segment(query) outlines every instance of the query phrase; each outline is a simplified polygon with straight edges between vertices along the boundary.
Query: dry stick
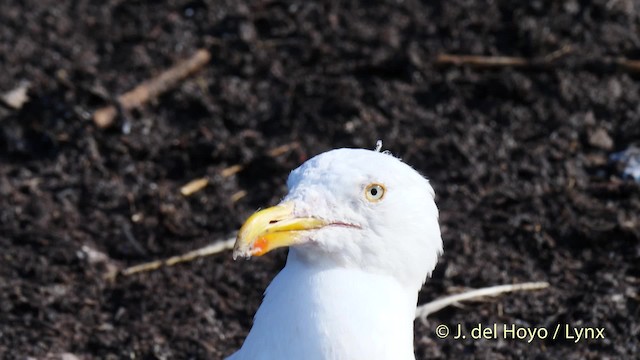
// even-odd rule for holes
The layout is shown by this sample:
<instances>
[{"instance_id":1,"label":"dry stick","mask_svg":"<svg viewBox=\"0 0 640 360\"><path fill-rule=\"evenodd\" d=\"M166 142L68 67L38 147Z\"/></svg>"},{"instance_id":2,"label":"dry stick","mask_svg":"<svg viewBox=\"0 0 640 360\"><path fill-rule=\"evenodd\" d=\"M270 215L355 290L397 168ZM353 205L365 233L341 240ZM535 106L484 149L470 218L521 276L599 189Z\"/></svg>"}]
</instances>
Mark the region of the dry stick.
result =
<instances>
[{"instance_id":1,"label":"dry stick","mask_svg":"<svg viewBox=\"0 0 640 360\"><path fill-rule=\"evenodd\" d=\"M181 195L188 197L205 188L210 182L209 178L204 177L202 178L194 179L180 188ZM266 153L271 157L277 157L299 146L299 142L294 142L285 144L272 149ZM245 165L235 164L221 170L220 175L224 178L229 177L243 170ZM243 197L247 195L246 191L241 190L233 194L231 198L232 202L236 202Z\"/></svg>"},{"instance_id":2,"label":"dry stick","mask_svg":"<svg viewBox=\"0 0 640 360\"><path fill-rule=\"evenodd\" d=\"M566 55L574 50L571 45L566 45L539 59L529 59L521 57L497 56L465 55L442 54L438 55L435 61L435 65L445 65L449 64L456 65L465 65L488 68L501 67L522 67L548 65Z\"/></svg>"},{"instance_id":3,"label":"dry stick","mask_svg":"<svg viewBox=\"0 0 640 360\"><path fill-rule=\"evenodd\" d=\"M293 149L298 148L300 144L297 142L292 142L290 143L281 145L268 151L267 155L271 157L276 157L281 155ZM245 168L245 165L240 164L236 164L228 167L222 170L220 174L224 178L231 176L241 171Z\"/></svg>"},{"instance_id":4,"label":"dry stick","mask_svg":"<svg viewBox=\"0 0 640 360\"><path fill-rule=\"evenodd\" d=\"M247 191L243 190L240 190L231 195L231 197L230 198L232 203L236 203L237 202L248 194Z\"/></svg>"},{"instance_id":5,"label":"dry stick","mask_svg":"<svg viewBox=\"0 0 640 360\"><path fill-rule=\"evenodd\" d=\"M290 150L298 148L300 144L297 142L293 142L285 144L284 144L270 150L266 153L271 157L276 157L285 153L289 152Z\"/></svg>"},{"instance_id":6,"label":"dry stick","mask_svg":"<svg viewBox=\"0 0 640 360\"><path fill-rule=\"evenodd\" d=\"M614 61L618 66L624 70L629 72L640 73L640 60L631 60L623 58L619 58L614 60Z\"/></svg>"},{"instance_id":7,"label":"dry stick","mask_svg":"<svg viewBox=\"0 0 640 360\"><path fill-rule=\"evenodd\" d=\"M565 45L560 48L550 53L543 57L542 61L546 63L550 63L561 58L562 57L574 51L574 47L570 45Z\"/></svg>"},{"instance_id":8,"label":"dry stick","mask_svg":"<svg viewBox=\"0 0 640 360\"><path fill-rule=\"evenodd\" d=\"M238 164L234 165L232 165L226 168L221 171L221 175L224 179L225 178L229 177L243 170L244 167L242 165Z\"/></svg>"},{"instance_id":9,"label":"dry stick","mask_svg":"<svg viewBox=\"0 0 640 360\"><path fill-rule=\"evenodd\" d=\"M521 57L495 56L463 55L445 54L441 54L437 56L434 62L437 65L454 65L459 66L464 65L482 68L517 67L549 66L555 61L574 50L571 46L566 46L540 59L529 59ZM602 66L615 65L621 70L632 73L640 73L640 60L632 60L624 58L603 58L590 63Z\"/></svg>"},{"instance_id":10,"label":"dry stick","mask_svg":"<svg viewBox=\"0 0 640 360\"><path fill-rule=\"evenodd\" d=\"M495 286L473 290L458 294L447 296L422 305L417 308L415 318L425 319L430 314L434 313L444 308L459 302L487 296L496 296L503 293L509 292L522 291L537 290L549 287L549 282L526 282L528 283L512 284Z\"/></svg>"},{"instance_id":11,"label":"dry stick","mask_svg":"<svg viewBox=\"0 0 640 360\"><path fill-rule=\"evenodd\" d=\"M200 258L213 255L233 248L235 241L235 236L229 239L218 241L212 244L189 252L182 255L174 256L164 260L158 260L133 266L125 269L120 272L121 275L128 276L138 273L152 271L164 266L172 266L179 263L192 261L198 258Z\"/></svg>"},{"instance_id":12,"label":"dry stick","mask_svg":"<svg viewBox=\"0 0 640 360\"><path fill-rule=\"evenodd\" d=\"M493 56L463 55L441 54L436 57L435 64L438 65L467 65L479 67L504 67L506 66L519 67L529 66L533 63L529 60L521 57Z\"/></svg>"},{"instance_id":13,"label":"dry stick","mask_svg":"<svg viewBox=\"0 0 640 360\"><path fill-rule=\"evenodd\" d=\"M181 187L180 192L183 196L187 197L201 190L208 185L209 181L209 179L205 177L193 180Z\"/></svg>"},{"instance_id":14,"label":"dry stick","mask_svg":"<svg viewBox=\"0 0 640 360\"><path fill-rule=\"evenodd\" d=\"M211 57L210 53L206 50L200 49L194 55L187 59L162 72L156 77L147 80L137 86L133 89L119 96L117 100L122 109L129 110L140 107L151 99L156 97L170 89L176 86L179 82L195 72L208 63ZM112 125L118 113L117 106L110 105L97 110L94 114L93 118L96 125L101 128L106 128Z\"/></svg>"}]
</instances>

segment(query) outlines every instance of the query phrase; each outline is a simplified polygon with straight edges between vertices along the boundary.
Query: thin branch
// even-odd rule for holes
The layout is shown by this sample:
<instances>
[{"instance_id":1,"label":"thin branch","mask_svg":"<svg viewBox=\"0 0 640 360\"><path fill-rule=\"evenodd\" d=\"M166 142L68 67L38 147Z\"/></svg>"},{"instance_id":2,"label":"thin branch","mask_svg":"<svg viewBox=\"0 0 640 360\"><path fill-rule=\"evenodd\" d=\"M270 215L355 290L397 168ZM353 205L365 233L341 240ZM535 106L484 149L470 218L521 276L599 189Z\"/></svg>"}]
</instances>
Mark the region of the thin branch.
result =
<instances>
[{"instance_id":1,"label":"thin branch","mask_svg":"<svg viewBox=\"0 0 640 360\"><path fill-rule=\"evenodd\" d=\"M286 153L292 150L299 148L300 144L296 141L290 143L284 144L269 150L267 153L268 156L274 158ZM236 164L228 167L222 170L220 174L224 178L229 177L244 170L245 165L240 164Z\"/></svg>"},{"instance_id":2,"label":"thin branch","mask_svg":"<svg viewBox=\"0 0 640 360\"><path fill-rule=\"evenodd\" d=\"M542 58L542 61L546 63L550 63L555 61L574 51L575 50L573 46L569 45L564 45L559 49L554 51L549 54L548 54Z\"/></svg>"},{"instance_id":3,"label":"thin branch","mask_svg":"<svg viewBox=\"0 0 640 360\"><path fill-rule=\"evenodd\" d=\"M519 57L497 56L462 55L445 54L441 54L436 57L435 64L438 65L466 65L478 67L492 68L495 67L522 67L529 66L533 63L525 58Z\"/></svg>"},{"instance_id":4,"label":"thin branch","mask_svg":"<svg viewBox=\"0 0 640 360\"><path fill-rule=\"evenodd\" d=\"M631 60L623 58L619 58L613 61L618 65L618 67L626 71L634 73L640 73L640 60Z\"/></svg>"},{"instance_id":5,"label":"thin branch","mask_svg":"<svg viewBox=\"0 0 640 360\"><path fill-rule=\"evenodd\" d=\"M443 65L466 66L481 68L500 68L505 67L528 68L548 68L557 65L556 61L575 50L572 46L568 45L540 58L527 58L521 57L499 56L466 55L446 54L439 54L434 61L434 65ZM632 73L640 73L640 60L633 60L622 57L605 57L601 58L581 58L572 68L595 69L618 69L616 70Z\"/></svg>"},{"instance_id":6,"label":"thin branch","mask_svg":"<svg viewBox=\"0 0 640 360\"><path fill-rule=\"evenodd\" d=\"M206 187L210 183L210 179L206 177L196 179L192 180L180 188L180 193L186 197L190 196ZM299 142L291 142L293 143L283 144L268 151L267 155L275 158L299 147ZM223 178L227 178L240 172L246 167L240 164L235 164L221 170L220 174ZM231 198L232 202L234 203L247 195L246 190L240 190L232 195Z\"/></svg>"},{"instance_id":7,"label":"thin branch","mask_svg":"<svg viewBox=\"0 0 640 360\"><path fill-rule=\"evenodd\" d=\"M296 141L293 142L281 145L268 151L267 154L271 157L277 157L294 149L296 149L301 145Z\"/></svg>"},{"instance_id":8,"label":"thin branch","mask_svg":"<svg viewBox=\"0 0 640 360\"><path fill-rule=\"evenodd\" d=\"M206 177L202 178L201 178L193 180L181 187L180 192L183 196L187 197L201 190L206 187L209 183L209 179Z\"/></svg>"},{"instance_id":9,"label":"thin branch","mask_svg":"<svg viewBox=\"0 0 640 360\"><path fill-rule=\"evenodd\" d=\"M504 56L461 55L449 54L441 54L436 57L435 65L466 65L474 67L490 68L507 67L523 67L548 66L575 50L571 45L566 45L540 58L531 58Z\"/></svg>"},{"instance_id":10,"label":"thin branch","mask_svg":"<svg viewBox=\"0 0 640 360\"><path fill-rule=\"evenodd\" d=\"M129 276L138 273L151 271L166 266L172 266L179 263L192 261L196 259L213 255L233 248L235 241L235 236L226 240L218 241L210 245L189 252L182 255L174 256L164 260L158 260L133 266L120 271L120 274L124 276Z\"/></svg>"},{"instance_id":11,"label":"thin branch","mask_svg":"<svg viewBox=\"0 0 640 360\"><path fill-rule=\"evenodd\" d=\"M187 77L197 71L210 61L211 55L207 50L202 49L197 51L194 55L187 59L178 63L172 67L164 71L154 78L146 80L131 90L119 96L117 100L120 106L124 110L129 110L140 107L152 99L174 87ZM101 128L106 128L112 125L118 113L118 108L114 105L110 105L97 110L94 114L93 119L96 125Z\"/></svg>"},{"instance_id":12,"label":"thin branch","mask_svg":"<svg viewBox=\"0 0 640 360\"><path fill-rule=\"evenodd\" d=\"M232 203L236 203L237 202L243 198L248 194L248 192L244 190L240 190L232 194L230 198Z\"/></svg>"},{"instance_id":13,"label":"thin branch","mask_svg":"<svg viewBox=\"0 0 640 360\"><path fill-rule=\"evenodd\" d=\"M508 292L537 290L549 287L549 282L527 282L529 283L511 284L495 286L473 290L458 294L447 296L419 306L416 311L416 318L424 319L431 314L437 312L446 307L450 306L459 302L489 296L496 296Z\"/></svg>"},{"instance_id":14,"label":"thin branch","mask_svg":"<svg viewBox=\"0 0 640 360\"><path fill-rule=\"evenodd\" d=\"M245 166L238 164L237 164L229 166L221 171L221 175L224 179L225 178L229 177L243 170Z\"/></svg>"}]
</instances>

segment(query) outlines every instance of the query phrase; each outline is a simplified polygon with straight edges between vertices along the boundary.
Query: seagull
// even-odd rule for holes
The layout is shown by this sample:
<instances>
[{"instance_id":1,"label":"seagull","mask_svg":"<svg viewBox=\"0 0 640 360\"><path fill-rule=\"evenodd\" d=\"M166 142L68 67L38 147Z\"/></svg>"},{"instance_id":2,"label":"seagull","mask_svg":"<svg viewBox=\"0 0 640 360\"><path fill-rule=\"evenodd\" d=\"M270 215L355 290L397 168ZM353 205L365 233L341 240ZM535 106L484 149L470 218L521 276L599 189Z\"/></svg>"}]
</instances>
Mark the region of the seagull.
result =
<instances>
[{"instance_id":1,"label":"seagull","mask_svg":"<svg viewBox=\"0 0 640 360\"><path fill-rule=\"evenodd\" d=\"M335 149L313 157L290 173L287 183L289 192L278 205L258 211L248 218L239 231L234 248L233 258L259 256L281 247L289 247L286 264L267 288L251 329L241 348L227 359L234 360L344 359L351 360L415 360L413 344L413 328L418 292L435 267L443 248L434 191L427 180L414 169L386 151L380 153L381 141L375 149Z\"/></svg>"}]
</instances>

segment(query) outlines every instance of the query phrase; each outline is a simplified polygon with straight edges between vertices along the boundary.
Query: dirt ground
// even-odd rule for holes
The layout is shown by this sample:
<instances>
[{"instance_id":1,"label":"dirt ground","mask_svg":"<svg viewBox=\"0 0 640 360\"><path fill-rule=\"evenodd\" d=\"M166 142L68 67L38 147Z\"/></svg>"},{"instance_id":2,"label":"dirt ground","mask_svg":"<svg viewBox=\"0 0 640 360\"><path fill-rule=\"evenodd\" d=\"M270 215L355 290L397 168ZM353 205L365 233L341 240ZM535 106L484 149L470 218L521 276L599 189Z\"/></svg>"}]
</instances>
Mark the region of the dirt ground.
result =
<instances>
[{"instance_id":1,"label":"dirt ground","mask_svg":"<svg viewBox=\"0 0 640 360\"><path fill-rule=\"evenodd\" d=\"M186 264L109 281L104 276L112 270L186 252L229 237L255 209L276 203L284 194L287 173L315 154L337 147L373 147L376 140L430 178L437 193L446 253L420 295L420 303L463 289L527 281L549 281L550 288L449 308L431 316L428 324L416 323L415 351L418 359L633 359L640 354L640 184L621 178L619 168L608 161L610 154L640 142L640 75L615 64L616 58L640 59L640 5L633 0L563 1L354 1L314 3L299 1L64 1L0 1L0 94L29 81L29 100L20 110L0 105L0 359L193 359L220 359L241 346L264 289L283 264L286 250L253 260L234 262L228 252ZM122 114L113 128L101 129L92 124L91 113L141 82L201 48L213 55L206 67L143 108ZM604 328L605 338L576 341L567 338L458 340L436 338L435 329L440 324L470 328L478 324L553 329L558 323L577 328ZM478 67L464 64L437 64L439 53L522 57L533 60L523 66ZM181 186L202 176L210 179L209 186L187 198L180 194ZM229 177L223 170L236 164L243 169Z\"/></svg>"}]
</instances>

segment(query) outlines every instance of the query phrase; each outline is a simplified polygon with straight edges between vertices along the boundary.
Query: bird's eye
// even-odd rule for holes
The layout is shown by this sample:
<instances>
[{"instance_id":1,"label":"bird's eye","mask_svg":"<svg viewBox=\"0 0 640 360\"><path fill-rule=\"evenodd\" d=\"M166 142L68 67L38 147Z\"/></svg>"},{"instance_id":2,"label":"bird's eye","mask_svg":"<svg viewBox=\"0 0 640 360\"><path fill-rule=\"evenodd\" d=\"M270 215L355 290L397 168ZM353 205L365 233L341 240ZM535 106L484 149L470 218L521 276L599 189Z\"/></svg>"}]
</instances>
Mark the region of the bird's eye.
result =
<instances>
[{"instance_id":1,"label":"bird's eye","mask_svg":"<svg viewBox=\"0 0 640 360\"><path fill-rule=\"evenodd\" d=\"M383 185L375 183L372 183L367 186L365 190L365 195L367 199L371 202L375 202L379 201L383 198L385 191L385 189Z\"/></svg>"}]
</instances>

